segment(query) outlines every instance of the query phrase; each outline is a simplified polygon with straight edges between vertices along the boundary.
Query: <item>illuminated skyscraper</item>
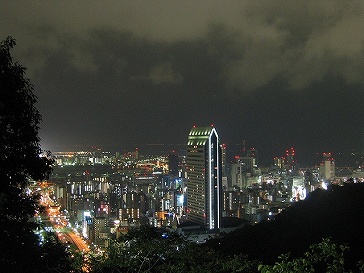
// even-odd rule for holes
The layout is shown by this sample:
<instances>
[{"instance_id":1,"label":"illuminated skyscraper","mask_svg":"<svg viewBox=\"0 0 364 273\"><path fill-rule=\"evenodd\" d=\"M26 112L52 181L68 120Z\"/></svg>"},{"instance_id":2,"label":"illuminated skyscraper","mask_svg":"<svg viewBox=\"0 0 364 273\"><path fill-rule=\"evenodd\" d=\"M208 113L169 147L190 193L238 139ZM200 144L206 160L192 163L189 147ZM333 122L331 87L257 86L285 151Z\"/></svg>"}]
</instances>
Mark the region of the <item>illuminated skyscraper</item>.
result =
<instances>
[{"instance_id":1,"label":"illuminated skyscraper","mask_svg":"<svg viewBox=\"0 0 364 273\"><path fill-rule=\"evenodd\" d=\"M221 168L222 162L221 148L219 142L219 138L215 127L193 127L189 133L188 142L186 163L187 169L187 174L189 179L187 187L187 199L188 219L205 227L211 229L220 228L221 224L222 190Z\"/></svg>"},{"instance_id":2,"label":"illuminated skyscraper","mask_svg":"<svg viewBox=\"0 0 364 273\"><path fill-rule=\"evenodd\" d=\"M321 178L324 178L325 180L329 180L335 177L335 162L333 158L332 157L331 153L323 153L323 162L321 162L319 169L320 174Z\"/></svg>"}]
</instances>

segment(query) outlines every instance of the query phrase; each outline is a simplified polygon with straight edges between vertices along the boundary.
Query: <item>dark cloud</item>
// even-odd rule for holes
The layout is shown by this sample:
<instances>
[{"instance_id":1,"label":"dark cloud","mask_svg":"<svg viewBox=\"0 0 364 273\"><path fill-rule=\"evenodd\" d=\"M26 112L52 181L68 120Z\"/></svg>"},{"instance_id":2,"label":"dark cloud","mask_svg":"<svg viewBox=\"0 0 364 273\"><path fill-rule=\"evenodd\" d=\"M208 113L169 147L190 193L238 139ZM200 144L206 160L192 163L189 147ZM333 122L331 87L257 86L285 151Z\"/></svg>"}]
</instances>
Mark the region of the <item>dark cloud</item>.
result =
<instances>
[{"instance_id":1,"label":"dark cloud","mask_svg":"<svg viewBox=\"0 0 364 273\"><path fill-rule=\"evenodd\" d=\"M94 144L117 147L147 143L183 143L192 124L216 124L222 138L238 152L244 139L250 145L258 147L269 157L283 151L290 146L294 146L309 158L315 151L332 150L363 150L363 117L361 110L364 99L364 32L360 30L364 22L363 5L361 1L184 1L180 3L168 1L121 1L76 3L65 1L61 3L1 1L0 10L7 11L0 20L3 27L0 32L4 39L8 34L17 39L18 44L14 51L16 59L28 68L28 75L35 86L39 101L38 105L44 121L41 126L41 137L45 147L81 145L90 146Z\"/></svg>"}]
</instances>

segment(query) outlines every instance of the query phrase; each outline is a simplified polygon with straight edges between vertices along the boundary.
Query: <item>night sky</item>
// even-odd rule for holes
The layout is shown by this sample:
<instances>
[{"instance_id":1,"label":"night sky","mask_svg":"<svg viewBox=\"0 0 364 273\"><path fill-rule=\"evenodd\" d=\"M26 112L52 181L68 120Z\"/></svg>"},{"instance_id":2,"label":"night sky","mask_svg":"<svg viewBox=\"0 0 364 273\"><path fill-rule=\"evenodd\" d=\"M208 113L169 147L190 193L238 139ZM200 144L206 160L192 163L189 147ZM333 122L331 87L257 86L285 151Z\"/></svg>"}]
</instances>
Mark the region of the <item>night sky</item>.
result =
<instances>
[{"instance_id":1,"label":"night sky","mask_svg":"<svg viewBox=\"0 0 364 273\"><path fill-rule=\"evenodd\" d=\"M261 161L270 162L274 156L282 156L287 148L295 147L297 158L303 164L318 164L323 152L332 152L339 165L347 164L350 154L364 155L364 1L214 1L148 1L0 1L0 39L12 36L18 42L12 53L15 59L27 68L27 76L35 87L34 93L38 96L37 108L43 117L40 130L42 148L53 151L85 150L95 145L105 150L118 151L140 147L141 151L153 148L162 149L159 144L168 144L168 148L184 149L189 131L193 125L204 126L214 124L222 141L227 143L229 156L241 153L243 146L257 148Z\"/></svg>"}]
</instances>

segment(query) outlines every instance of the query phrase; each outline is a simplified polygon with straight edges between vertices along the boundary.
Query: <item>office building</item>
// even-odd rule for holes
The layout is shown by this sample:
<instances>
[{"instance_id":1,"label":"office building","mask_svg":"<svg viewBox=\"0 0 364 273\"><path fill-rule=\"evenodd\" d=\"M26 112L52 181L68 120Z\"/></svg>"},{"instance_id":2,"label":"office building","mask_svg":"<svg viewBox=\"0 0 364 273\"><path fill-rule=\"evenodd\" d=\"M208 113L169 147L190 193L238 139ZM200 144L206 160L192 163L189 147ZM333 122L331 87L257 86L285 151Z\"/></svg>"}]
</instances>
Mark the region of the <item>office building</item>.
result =
<instances>
[{"instance_id":1,"label":"office building","mask_svg":"<svg viewBox=\"0 0 364 273\"><path fill-rule=\"evenodd\" d=\"M187 193L187 199L188 219L193 222L209 229L221 228L222 187L221 170L222 160L221 149L217 132L214 127L193 127L190 132L188 138L186 165L188 178Z\"/></svg>"},{"instance_id":2,"label":"office building","mask_svg":"<svg viewBox=\"0 0 364 273\"><path fill-rule=\"evenodd\" d=\"M179 171L179 159L178 155L174 154L169 154L168 157L168 166L169 170L168 170L170 175L177 176Z\"/></svg>"},{"instance_id":3,"label":"office building","mask_svg":"<svg viewBox=\"0 0 364 273\"><path fill-rule=\"evenodd\" d=\"M226 176L226 166L227 162L226 155L226 151L227 149L226 144L221 144L221 149L222 165L222 176Z\"/></svg>"},{"instance_id":4,"label":"office building","mask_svg":"<svg viewBox=\"0 0 364 273\"><path fill-rule=\"evenodd\" d=\"M333 158L332 157L331 153L323 153L323 160L320 165L319 169L320 175L320 177L326 180L329 180L334 178L335 176L335 162Z\"/></svg>"}]
</instances>

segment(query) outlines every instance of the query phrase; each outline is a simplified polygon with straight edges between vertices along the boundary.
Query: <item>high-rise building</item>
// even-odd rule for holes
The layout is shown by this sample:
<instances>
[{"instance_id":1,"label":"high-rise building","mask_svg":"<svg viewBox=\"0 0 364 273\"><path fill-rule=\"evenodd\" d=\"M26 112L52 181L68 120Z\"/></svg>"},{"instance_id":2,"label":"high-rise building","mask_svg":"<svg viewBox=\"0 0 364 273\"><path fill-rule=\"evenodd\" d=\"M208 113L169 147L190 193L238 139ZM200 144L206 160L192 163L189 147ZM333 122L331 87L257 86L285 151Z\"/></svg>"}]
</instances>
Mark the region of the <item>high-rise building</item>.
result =
<instances>
[{"instance_id":1,"label":"high-rise building","mask_svg":"<svg viewBox=\"0 0 364 273\"><path fill-rule=\"evenodd\" d=\"M250 156L245 156L247 157L235 157L236 161L236 163L241 165L242 172L244 173L248 173L253 174L254 170L255 167L257 166L255 162L255 158Z\"/></svg>"},{"instance_id":2,"label":"high-rise building","mask_svg":"<svg viewBox=\"0 0 364 273\"><path fill-rule=\"evenodd\" d=\"M221 170L222 160L221 149L217 132L214 127L193 127L190 132L188 138L186 165L188 178L187 193L187 199L188 219L209 229L221 228L222 188Z\"/></svg>"},{"instance_id":3,"label":"high-rise building","mask_svg":"<svg viewBox=\"0 0 364 273\"><path fill-rule=\"evenodd\" d=\"M178 175L179 167L179 159L178 155L174 154L170 154L169 153L168 158L169 174L174 176Z\"/></svg>"},{"instance_id":4,"label":"high-rise building","mask_svg":"<svg viewBox=\"0 0 364 273\"><path fill-rule=\"evenodd\" d=\"M281 169L284 168L285 164L285 158L283 157L274 157L274 167L277 168Z\"/></svg>"},{"instance_id":5,"label":"high-rise building","mask_svg":"<svg viewBox=\"0 0 364 273\"><path fill-rule=\"evenodd\" d=\"M331 153L323 153L323 160L320 165L319 170L321 178L326 179L324 180L329 180L335 177L335 162L333 158L332 157Z\"/></svg>"},{"instance_id":6,"label":"high-rise building","mask_svg":"<svg viewBox=\"0 0 364 273\"><path fill-rule=\"evenodd\" d=\"M221 144L221 148L222 164L222 176L226 176L226 166L227 162L226 155L226 144Z\"/></svg>"},{"instance_id":7,"label":"high-rise building","mask_svg":"<svg viewBox=\"0 0 364 273\"><path fill-rule=\"evenodd\" d=\"M289 170L294 170L296 160L295 162L295 151L293 147L288 150L286 150L286 168Z\"/></svg>"},{"instance_id":8,"label":"high-rise building","mask_svg":"<svg viewBox=\"0 0 364 273\"><path fill-rule=\"evenodd\" d=\"M243 164L241 163L233 163L235 164L231 164L231 185L234 187L238 187L241 189L245 188L245 184L244 173L245 175L244 169L245 171Z\"/></svg>"},{"instance_id":9,"label":"high-rise building","mask_svg":"<svg viewBox=\"0 0 364 273\"><path fill-rule=\"evenodd\" d=\"M250 149L246 151L246 157L251 158L252 158L252 164L254 165L258 165L258 151L254 148L250 148Z\"/></svg>"}]
</instances>

